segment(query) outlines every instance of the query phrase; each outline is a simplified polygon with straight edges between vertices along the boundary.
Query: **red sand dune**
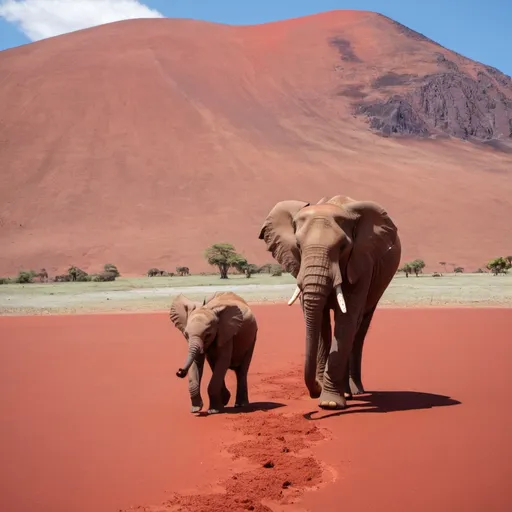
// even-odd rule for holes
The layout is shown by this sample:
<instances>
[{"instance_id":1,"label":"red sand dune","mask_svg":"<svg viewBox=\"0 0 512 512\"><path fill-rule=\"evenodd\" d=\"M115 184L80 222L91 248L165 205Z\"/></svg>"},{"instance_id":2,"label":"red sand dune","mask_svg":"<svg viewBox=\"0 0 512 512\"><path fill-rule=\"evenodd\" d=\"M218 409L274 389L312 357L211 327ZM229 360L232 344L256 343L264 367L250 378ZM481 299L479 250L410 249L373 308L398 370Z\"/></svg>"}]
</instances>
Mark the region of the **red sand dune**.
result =
<instances>
[{"instance_id":1,"label":"red sand dune","mask_svg":"<svg viewBox=\"0 0 512 512\"><path fill-rule=\"evenodd\" d=\"M509 405L509 378L512 372L512 350L508 334L512 328L512 317L507 310L434 309L422 310L378 310L365 350L364 372L367 389L376 391L351 404L348 410L333 413L319 410L302 383L303 331L300 307L254 306L261 327L250 374L250 395L252 402L266 402L268 410L204 417L190 415L186 383L173 374L185 355L186 345L165 314L27 317L0 317L0 407L3 415L0 424L0 509L11 512L105 512L135 510L150 512L175 511L170 502L189 512L231 510L270 511L262 497L278 499L282 510L324 511L339 508L361 511L501 512L512 509L510 482L512 474L512 414ZM230 374L228 384L233 390L234 377Z\"/></svg>"},{"instance_id":2,"label":"red sand dune","mask_svg":"<svg viewBox=\"0 0 512 512\"><path fill-rule=\"evenodd\" d=\"M509 253L512 182L512 156L503 143L501 150L456 139L385 138L372 132L365 118L354 114L354 103L385 101L397 94L411 92L415 108L427 109L430 121L439 123L433 133L443 134L445 107L447 132L482 134L488 121L492 135L508 141L507 124L512 118L512 81L497 71L460 56L382 16L363 11L340 11L252 27L235 27L196 21L165 19L124 21L80 31L0 52L0 202L0 274L14 273L21 267L44 267L53 273L74 264L95 272L106 262L114 262L125 275L144 272L152 266L173 270L176 265L188 265L193 273L208 269L201 252L211 243L229 241L256 263L271 260L257 236L264 217L277 200L295 198L316 201L327 194L343 194L380 201L388 210L402 231L404 259L422 257L432 269L439 260L453 262L473 270L495 256ZM408 118L408 128L422 130L419 122ZM463 98L459 113L450 106ZM465 126L454 125L465 115ZM404 119L411 114L403 107Z\"/></svg>"}]
</instances>

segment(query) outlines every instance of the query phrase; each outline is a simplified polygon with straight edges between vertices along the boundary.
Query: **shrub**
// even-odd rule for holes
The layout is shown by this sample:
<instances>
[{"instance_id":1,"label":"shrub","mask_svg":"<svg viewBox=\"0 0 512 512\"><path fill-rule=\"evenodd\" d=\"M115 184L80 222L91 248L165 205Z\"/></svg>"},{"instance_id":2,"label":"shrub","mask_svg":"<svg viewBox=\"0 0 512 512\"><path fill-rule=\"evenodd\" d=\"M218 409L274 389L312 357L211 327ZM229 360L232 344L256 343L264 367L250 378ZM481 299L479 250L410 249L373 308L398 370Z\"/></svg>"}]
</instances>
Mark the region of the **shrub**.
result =
<instances>
[{"instance_id":1,"label":"shrub","mask_svg":"<svg viewBox=\"0 0 512 512\"><path fill-rule=\"evenodd\" d=\"M495 275L501 274L506 274L511 266L512 266L506 258L502 257L499 257L492 260L487 264L487 268Z\"/></svg>"},{"instance_id":2,"label":"shrub","mask_svg":"<svg viewBox=\"0 0 512 512\"><path fill-rule=\"evenodd\" d=\"M113 272L102 272L100 273L90 277L92 277L92 281L96 282L100 282L115 281L117 275Z\"/></svg>"},{"instance_id":3,"label":"shrub","mask_svg":"<svg viewBox=\"0 0 512 512\"><path fill-rule=\"evenodd\" d=\"M455 267L454 269L454 273L464 273L464 268L462 267Z\"/></svg>"},{"instance_id":4,"label":"shrub","mask_svg":"<svg viewBox=\"0 0 512 512\"><path fill-rule=\"evenodd\" d=\"M86 272L79 268L75 266L73 266L68 269L68 274L70 277L70 281L84 282L89 281L91 280L86 277L88 276L87 272Z\"/></svg>"},{"instance_id":5,"label":"shrub","mask_svg":"<svg viewBox=\"0 0 512 512\"><path fill-rule=\"evenodd\" d=\"M32 283L33 281L34 276L33 271L20 271L18 275L15 279L16 284L17 283L22 284Z\"/></svg>"},{"instance_id":6,"label":"shrub","mask_svg":"<svg viewBox=\"0 0 512 512\"><path fill-rule=\"evenodd\" d=\"M3 285L11 283L11 279L9 278L4 277L0 277L0 285Z\"/></svg>"},{"instance_id":7,"label":"shrub","mask_svg":"<svg viewBox=\"0 0 512 512\"><path fill-rule=\"evenodd\" d=\"M120 274L117 268L114 264L108 263L104 265L104 272L112 273L116 276L114 277L120 277Z\"/></svg>"},{"instance_id":8,"label":"shrub","mask_svg":"<svg viewBox=\"0 0 512 512\"><path fill-rule=\"evenodd\" d=\"M61 275L56 275L53 280L55 282L70 282L71 280L71 276L68 274L65 274Z\"/></svg>"},{"instance_id":9,"label":"shrub","mask_svg":"<svg viewBox=\"0 0 512 512\"><path fill-rule=\"evenodd\" d=\"M273 278L274 277L282 276L283 270L281 266L282 265L274 264L273 264L270 269L270 274Z\"/></svg>"},{"instance_id":10,"label":"shrub","mask_svg":"<svg viewBox=\"0 0 512 512\"><path fill-rule=\"evenodd\" d=\"M259 268L257 265L248 263L245 267L245 274L247 278L250 278L252 274L258 273L259 272Z\"/></svg>"},{"instance_id":11,"label":"shrub","mask_svg":"<svg viewBox=\"0 0 512 512\"><path fill-rule=\"evenodd\" d=\"M268 273L270 274L273 263L267 263L259 267L259 273Z\"/></svg>"}]
</instances>

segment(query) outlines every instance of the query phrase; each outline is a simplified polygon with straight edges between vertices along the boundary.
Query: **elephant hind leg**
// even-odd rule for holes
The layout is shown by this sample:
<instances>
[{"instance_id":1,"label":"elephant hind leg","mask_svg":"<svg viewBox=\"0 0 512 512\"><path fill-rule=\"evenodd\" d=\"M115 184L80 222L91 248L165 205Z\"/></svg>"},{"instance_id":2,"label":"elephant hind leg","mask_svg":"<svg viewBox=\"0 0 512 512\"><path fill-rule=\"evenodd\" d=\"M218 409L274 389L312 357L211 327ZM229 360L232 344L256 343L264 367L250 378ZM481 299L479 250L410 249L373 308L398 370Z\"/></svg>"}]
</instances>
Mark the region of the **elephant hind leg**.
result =
<instances>
[{"instance_id":1,"label":"elephant hind leg","mask_svg":"<svg viewBox=\"0 0 512 512\"><path fill-rule=\"evenodd\" d=\"M357 331L349 360L349 371L350 377L348 382L351 395L357 395L364 394L365 390L362 381L362 374L361 370L362 360L362 353L365 339L375 311L376 306L363 315L361 323Z\"/></svg>"},{"instance_id":2,"label":"elephant hind leg","mask_svg":"<svg viewBox=\"0 0 512 512\"><path fill-rule=\"evenodd\" d=\"M225 378L222 383L221 393L222 399L222 403L225 407L229 403L231 396L231 394L225 383ZM213 374L215 363L212 358L207 356L207 360Z\"/></svg>"},{"instance_id":3,"label":"elephant hind leg","mask_svg":"<svg viewBox=\"0 0 512 512\"><path fill-rule=\"evenodd\" d=\"M257 334L257 330L254 335L254 340L251 346L247 352L240 365L235 371L237 380L237 389L235 403L235 407L241 407L249 405L248 388L248 384L247 379L248 371L252 360Z\"/></svg>"}]
</instances>

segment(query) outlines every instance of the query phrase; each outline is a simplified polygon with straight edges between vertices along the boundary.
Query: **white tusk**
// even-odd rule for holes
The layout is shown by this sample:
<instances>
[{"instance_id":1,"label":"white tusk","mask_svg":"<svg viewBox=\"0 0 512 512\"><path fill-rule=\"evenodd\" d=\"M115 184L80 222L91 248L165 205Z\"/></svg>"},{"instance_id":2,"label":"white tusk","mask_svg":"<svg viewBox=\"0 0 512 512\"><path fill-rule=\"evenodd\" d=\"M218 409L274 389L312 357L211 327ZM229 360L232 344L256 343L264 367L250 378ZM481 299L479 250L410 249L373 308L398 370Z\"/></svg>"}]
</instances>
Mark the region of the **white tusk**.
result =
<instances>
[{"instance_id":1,"label":"white tusk","mask_svg":"<svg viewBox=\"0 0 512 512\"><path fill-rule=\"evenodd\" d=\"M337 285L335 289L336 291L337 300L340 308L343 313L347 313L344 297L342 291L341 285Z\"/></svg>"},{"instance_id":2,"label":"white tusk","mask_svg":"<svg viewBox=\"0 0 512 512\"><path fill-rule=\"evenodd\" d=\"M300 288L297 285L296 288L292 296L288 302L288 305L292 305L296 300L299 296L301 292Z\"/></svg>"}]
</instances>

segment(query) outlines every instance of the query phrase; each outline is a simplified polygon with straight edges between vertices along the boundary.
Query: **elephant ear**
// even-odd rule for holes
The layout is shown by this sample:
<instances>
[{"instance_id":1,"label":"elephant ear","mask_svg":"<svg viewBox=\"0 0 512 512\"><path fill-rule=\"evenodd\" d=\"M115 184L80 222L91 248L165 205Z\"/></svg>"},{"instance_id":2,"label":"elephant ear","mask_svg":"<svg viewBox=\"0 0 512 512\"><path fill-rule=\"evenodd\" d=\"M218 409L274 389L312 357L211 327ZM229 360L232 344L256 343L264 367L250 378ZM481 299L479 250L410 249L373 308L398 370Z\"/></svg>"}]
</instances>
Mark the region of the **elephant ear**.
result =
<instances>
[{"instance_id":1,"label":"elephant ear","mask_svg":"<svg viewBox=\"0 0 512 512\"><path fill-rule=\"evenodd\" d=\"M278 262L290 273L296 278L300 269L301 257L299 249L296 244L293 223L293 218L301 209L310 205L311 203L297 200L285 200L277 203L272 209L267 216L260 231L259 238L265 241L267 249Z\"/></svg>"},{"instance_id":2,"label":"elephant ear","mask_svg":"<svg viewBox=\"0 0 512 512\"><path fill-rule=\"evenodd\" d=\"M179 294L174 300L170 308L170 313L169 315L171 320L178 329L183 333L187 324L188 316L197 306L195 303L186 298L183 294Z\"/></svg>"},{"instance_id":3,"label":"elephant ear","mask_svg":"<svg viewBox=\"0 0 512 512\"><path fill-rule=\"evenodd\" d=\"M230 304L231 305L218 305L213 307L212 310L219 318L219 322L217 332L217 346L221 347L238 332L243 322L243 312L238 306Z\"/></svg>"},{"instance_id":4,"label":"elephant ear","mask_svg":"<svg viewBox=\"0 0 512 512\"><path fill-rule=\"evenodd\" d=\"M216 296L218 292L214 292L214 293L207 297L203 300L203 306L207 304L213 300Z\"/></svg>"},{"instance_id":5,"label":"elephant ear","mask_svg":"<svg viewBox=\"0 0 512 512\"><path fill-rule=\"evenodd\" d=\"M343 208L355 219L355 225L353 233L353 247L347 265L347 274L349 282L354 285L365 273L371 273L374 262L382 257L394 245L397 234L397 228L385 210L378 204L372 201L350 201L343 204Z\"/></svg>"}]
</instances>

